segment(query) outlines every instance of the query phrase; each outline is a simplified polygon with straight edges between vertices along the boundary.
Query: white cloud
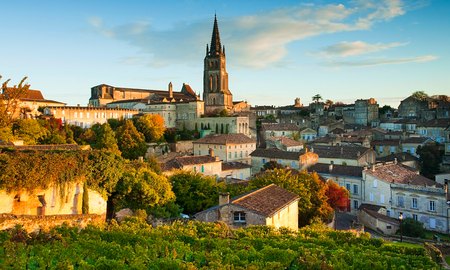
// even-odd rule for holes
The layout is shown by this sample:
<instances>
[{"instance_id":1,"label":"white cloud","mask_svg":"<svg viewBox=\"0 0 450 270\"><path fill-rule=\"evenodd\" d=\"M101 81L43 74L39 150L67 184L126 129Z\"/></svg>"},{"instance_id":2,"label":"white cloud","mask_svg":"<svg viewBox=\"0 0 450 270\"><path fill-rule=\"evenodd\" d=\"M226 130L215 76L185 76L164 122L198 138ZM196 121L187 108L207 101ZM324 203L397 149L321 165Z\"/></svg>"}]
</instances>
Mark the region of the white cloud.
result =
<instances>
[{"instance_id":1,"label":"white cloud","mask_svg":"<svg viewBox=\"0 0 450 270\"><path fill-rule=\"evenodd\" d=\"M316 5L300 5L288 8L282 8L255 15L224 19L219 18L219 26L223 43L227 48L227 53L233 55L233 64L250 67L261 68L278 63L288 54L287 44L310 37L339 32L361 30L370 28L372 24L379 21L388 20L405 13L402 2L398 0L387 0L383 1L356 1L347 7L342 4ZM176 63L198 62L199 58L203 57L205 50L200 48L204 47L209 42L212 28L212 18L207 21L192 23L180 23L171 29L161 30L154 29L150 24L143 22L133 23L112 27L106 27L100 18L93 17L89 19L90 25L105 36L126 42L139 48L141 53L150 54L152 61L148 64L158 66Z\"/></svg>"},{"instance_id":2,"label":"white cloud","mask_svg":"<svg viewBox=\"0 0 450 270\"><path fill-rule=\"evenodd\" d=\"M438 57L434 55L425 55L423 56L412 57L406 58L391 58L393 59L386 58L382 58L368 59L352 61L334 61L326 63L325 65L336 67L363 67L383 65L392 64L416 63L433 61L438 59Z\"/></svg>"},{"instance_id":3,"label":"white cloud","mask_svg":"<svg viewBox=\"0 0 450 270\"><path fill-rule=\"evenodd\" d=\"M389 49L401 46L407 45L409 43L392 42L394 43L376 43L372 44L361 41L348 42L344 41L324 48L320 51L315 54L326 57L344 57L353 56L372 53Z\"/></svg>"}]
</instances>

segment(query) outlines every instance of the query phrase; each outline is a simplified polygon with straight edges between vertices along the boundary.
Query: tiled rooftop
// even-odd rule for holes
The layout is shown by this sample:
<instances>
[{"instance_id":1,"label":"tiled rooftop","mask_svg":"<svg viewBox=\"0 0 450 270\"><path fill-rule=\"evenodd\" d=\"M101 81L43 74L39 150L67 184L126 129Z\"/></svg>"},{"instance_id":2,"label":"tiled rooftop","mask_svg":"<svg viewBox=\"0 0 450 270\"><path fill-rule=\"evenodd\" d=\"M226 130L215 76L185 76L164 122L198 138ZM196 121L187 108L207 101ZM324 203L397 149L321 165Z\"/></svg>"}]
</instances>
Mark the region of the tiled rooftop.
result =
<instances>
[{"instance_id":1,"label":"tiled rooftop","mask_svg":"<svg viewBox=\"0 0 450 270\"><path fill-rule=\"evenodd\" d=\"M231 144L243 144L256 143L256 141L245 135L240 133L236 133L238 134L214 134L208 135L193 142L195 144L218 144L222 145Z\"/></svg>"}]
</instances>

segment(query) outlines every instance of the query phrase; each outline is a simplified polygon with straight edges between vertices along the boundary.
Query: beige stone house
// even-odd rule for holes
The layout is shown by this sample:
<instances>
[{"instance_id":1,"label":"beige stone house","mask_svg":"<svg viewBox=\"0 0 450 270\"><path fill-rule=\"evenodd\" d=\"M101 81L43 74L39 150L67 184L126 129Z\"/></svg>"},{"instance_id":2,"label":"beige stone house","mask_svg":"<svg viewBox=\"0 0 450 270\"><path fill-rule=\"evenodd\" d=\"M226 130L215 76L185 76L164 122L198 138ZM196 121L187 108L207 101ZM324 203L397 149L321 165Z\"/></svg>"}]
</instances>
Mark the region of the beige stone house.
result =
<instances>
[{"instance_id":1,"label":"beige stone house","mask_svg":"<svg viewBox=\"0 0 450 270\"><path fill-rule=\"evenodd\" d=\"M62 187L53 185L44 190L40 189L37 189L32 192L22 191L15 191L7 192L3 190L0 191L0 214L27 215L59 215L82 214L83 194L83 183L71 183ZM106 200L98 192L88 189L89 207L89 213L102 215L106 214Z\"/></svg>"},{"instance_id":2,"label":"beige stone house","mask_svg":"<svg viewBox=\"0 0 450 270\"><path fill-rule=\"evenodd\" d=\"M422 176L418 172L411 169L396 162L391 163L377 164L363 171L364 191L365 202L379 206L386 207L386 216L397 218L402 211L404 218L410 217L423 223L426 229L443 232L449 232L449 206L447 203L447 191L444 185Z\"/></svg>"},{"instance_id":3,"label":"beige stone house","mask_svg":"<svg viewBox=\"0 0 450 270\"><path fill-rule=\"evenodd\" d=\"M354 145L343 145L339 146L321 145L310 145L310 151L317 154L319 158L318 163L332 164L354 166L367 166L375 163L375 153L372 149L360 146Z\"/></svg>"},{"instance_id":4,"label":"beige stone house","mask_svg":"<svg viewBox=\"0 0 450 270\"><path fill-rule=\"evenodd\" d=\"M266 140L266 148L276 148L284 151L295 152L301 151L304 147L303 143L292 139L287 137L271 137Z\"/></svg>"},{"instance_id":5,"label":"beige stone house","mask_svg":"<svg viewBox=\"0 0 450 270\"><path fill-rule=\"evenodd\" d=\"M358 214L358 221L364 225L364 226L376 231L380 232L384 234L391 235L395 234L399 228L399 220L395 218L390 217L386 215L386 209L385 207L369 204L363 204L359 207Z\"/></svg>"},{"instance_id":6,"label":"beige stone house","mask_svg":"<svg viewBox=\"0 0 450 270\"><path fill-rule=\"evenodd\" d=\"M249 154L253 152L256 148L256 140L253 139L243 134L214 134L208 135L193 142L193 150L195 155L208 155L211 149L213 150L215 155L221 160L228 162L233 162L237 161L245 163L250 164L250 158Z\"/></svg>"},{"instance_id":7,"label":"beige stone house","mask_svg":"<svg viewBox=\"0 0 450 270\"><path fill-rule=\"evenodd\" d=\"M219 205L213 207L195 214L195 219L206 222L222 221L234 228L238 228L253 225L263 225L272 226L276 228L285 227L294 230L298 230L298 206L299 196L273 184L244 195L230 200L229 194L221 194L219 200Z\"/></svg>"},{"instance_id":8,"label":"beige stone house","mask_svg":"<svg viewBox=\"0 0 450 270\"><path fill-rule=\"evenodd\" d=\"M252 173L256 173L260 171L266 163L273 161L283 166L288 167L294 169L305 169L310 166L318 162L318 157L316 153L308 152L305 149L301 151L297 152L284 151L276 148L270 148L266 149L262 148L258 148L250 154L251 158L252 169Z\"/></svg>"},{"instance_id":9,"label":"beige stone house","mask_svg":"<svg viewBox=\"0 0 450 270\"><path fill-rule=\"evenodd\" d=\"M300 139L302 139L304 141L312 141L316 139L317 135L317 131L314 130L308 127L304 127L299 130Z\"/></svg>"},{"instance_id":10,"label":"beige stone house","mask_svg":"<svg viewBox=\"0 0 450 270\"><path fill-rule=\"evenodd\" d=\"M286 124L279 123L275 124L263 124L262 127L263 134L265 139L267 139L270 137L287 137L292 138L296 136L299 136L299 128L294 124Z\"/></svg>"}]
</instances>

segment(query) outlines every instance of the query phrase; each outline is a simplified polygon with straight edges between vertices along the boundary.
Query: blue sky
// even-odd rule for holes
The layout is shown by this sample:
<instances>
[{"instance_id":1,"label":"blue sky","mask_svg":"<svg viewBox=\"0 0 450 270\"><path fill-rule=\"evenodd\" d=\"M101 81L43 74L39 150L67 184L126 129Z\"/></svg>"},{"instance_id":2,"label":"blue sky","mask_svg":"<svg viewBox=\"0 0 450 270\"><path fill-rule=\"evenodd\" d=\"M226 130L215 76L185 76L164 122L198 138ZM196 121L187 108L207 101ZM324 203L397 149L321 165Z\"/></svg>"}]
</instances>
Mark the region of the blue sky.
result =
<instances>
[{"instance_id":1,"label":"blue sky","mask_svg":"<svg viewBox=\"0 0 450 270\"><path fill-rule=\"evenodd\" d=\"M105 1L28 1L0 1L1 12L0 75L17 83L26 75L32 88L42 90L45 98L73 104L87 104L91 87L103 83L117 86L156 89L166 89L169 82L173 83L174 89L179 90L184 82L190 84L196 92L202 93L203 60L206 44L210 42L214 13L217 13L222 44L226 46L229 86L236 100L246 100L253 105L290 105L299 96L304 104L311 102L311 97L319 92L325 100L352 102L357 99L374 97L382 104L398 105L399 101L415 91L422 90L430 94L450 94L450 18L450 0L402 0L300 1Z\"/></svg>"}]
</instances>

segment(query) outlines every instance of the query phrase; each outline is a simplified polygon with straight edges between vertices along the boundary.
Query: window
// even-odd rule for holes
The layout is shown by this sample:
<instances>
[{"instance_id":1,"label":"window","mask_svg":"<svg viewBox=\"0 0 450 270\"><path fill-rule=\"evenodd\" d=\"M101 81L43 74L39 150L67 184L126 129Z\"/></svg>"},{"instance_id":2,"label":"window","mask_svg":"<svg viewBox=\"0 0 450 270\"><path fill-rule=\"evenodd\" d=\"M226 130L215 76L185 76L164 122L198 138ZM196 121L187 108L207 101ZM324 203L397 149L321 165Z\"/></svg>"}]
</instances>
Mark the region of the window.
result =
<instances>
[{"instance_id":1,"label":"window","mask_svg":"<svg viewBox=\"0 0 450 270\"><path fill-rule=\"evenodd\" d=\"M417 198L412 198L411 208L416 209L418 208L418 202Z\"/></svg>"},{"instance_id":2,"label":"window","mask_svg":"<svg viewBox=\"0 0 450 270\"><path fill-rule=\"evenodd\" d=\"M393 154L397 151L396 150L395 146L391 146L390 149L390 153Z\"/></svg>"},{"instance_id":3,"label":"window","mask_svg":"<svg viewBox=\"0 0 450 270\"><path fill-rule=\"evenodd\" d=\"M356 196L359 192L359 190L358 185L354 184L353 187L353 192Z\"/></svg>"},{"instance_id":4,"label":"window","mask_svg":"<svg viewBox=\"0 0 450 270\"><path fill-rule=\"evenodd\" d=\"M246 216L245 212L234 212L234 223L246 223Z\"/></svg>"},{"instance_id":5,"label":"window","mask_svg":"<svg viewBox=\"0 0 450 270\"><path fill-rule=\"evenodd\" d=\"M435 229L436 227L436 220L434 218L430 218L429 221L429 225L430 229Z\"/></svg>"},{"instance_id":6,"label":"window","mask_svg":"<svg viewBox=\"0 0 450 270\"><path fill-rule=\"evenodd\" d=\"M264 165L266 162L266 161L263 157L262 162Z\"/></svg>"},{"instance_id":7,"label":"window","mask_svg":"<svg viewBox=\"0 0 450 270\"><path fill-rule=\"evenodd\" d=\"M431 211L435 212L436 211L435 206L435 201L431 200L429 202L429 211Z\"/></svg>"},{"instance_id":8,"label":"window","mask_svg":"<svg viewBox=\"0 0 450 270\"><path fill-rule=\"evenodd\" d=\"M237 158L237 152L233 153L235 154L234 157Z\"/></svg>"},{"instance_id":9,"label":"window","mask_svg":"<svg viewBox=\"0 0 450 270\"><path fill-rule=\"evenodd\" d=\"M346 188L350 193L351 185L350 183L346 183Z\"/></svg>"},{"instance_id":10,"label":"window","mask_svg":"<svg viewBox=\"0 0 450 270\"><path fill-rule=\"evenodd\" d=\"M391 225L387 225L386 228L387 229L391 229L393 227Z\"/></svg>"},{"instance_id":11,"label":"window","mask_svg":"<svg viewBox=\"0 0 450 270\"><path fill-rule=\"evenodd\" d=\"M384 194L380 194L380 203L384 203L385 201L385 199Z\"/></svg>"},{"instance_id":12,"label":"window","mask_svg":"<svg viewBox=\"0 0 450 270\"><path fill-rule=\"evenodd\" d=\"M413 214L412 217L415 221L418 221L418 215L417 214Z\"/></svg>"},{"instance_id":13,"label":"window","mask_svg":"<svg viewBox=\"0 0 450 270\"><path fill-rule=\"evenodd\" d=\"M377 181L375 178L373 181L373 187L376 188L377 186Z\"/></svg>"},{"instance_id":14,"label":"window","mask_svg":"<svg viewBox=\"0 0 450 270\"><path fill-rule=\"evenodd\" d=\"M353 207L354 209L358 209L359 206L359 202L356 200L354 200L353 203Z\"/></svg>"},{"instance_id":15,"label":"window","mask_svg":"<svg viewBox=\"0 0 450 270\"><path fill-rule=\"evenodd\" d=\"M201 172L204 173L204 165L201 165Z\"/></svg>"},{"instance_id":16,"label":"window","mask_svg":"<svg viewBox=\"0 0 450 270\"><path fill-rule=\"evenodd\" d=\"M402 207L403 209L404 205L404 197L402 196L398 196L397 199L397 205L398 207Z\"/></svg>"},{"instance_id":17,"label":"window","mask_svg":"<svg viewBox=\"0 0 450 270\"><path fill-rule=\"evenodd\" d=\"M369 199L372 203L374 200L374 194L372 193L370 193Z\"/></svg>"},{"instance_id":18,"label":"window","mask_svg":"<svg viewBox=\"0 0 450 270\"><path fill-rule=\"evenodd\" d=\"M232 153L230 151L228 154L229 159L230 158L232 158Z\"/></svg>"}]
</instances>

